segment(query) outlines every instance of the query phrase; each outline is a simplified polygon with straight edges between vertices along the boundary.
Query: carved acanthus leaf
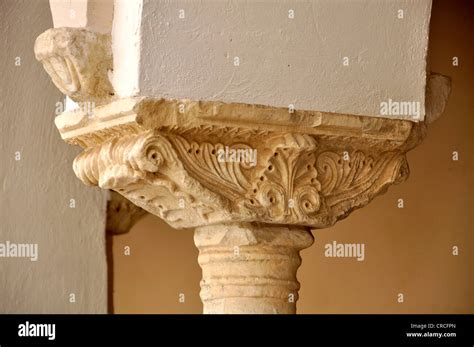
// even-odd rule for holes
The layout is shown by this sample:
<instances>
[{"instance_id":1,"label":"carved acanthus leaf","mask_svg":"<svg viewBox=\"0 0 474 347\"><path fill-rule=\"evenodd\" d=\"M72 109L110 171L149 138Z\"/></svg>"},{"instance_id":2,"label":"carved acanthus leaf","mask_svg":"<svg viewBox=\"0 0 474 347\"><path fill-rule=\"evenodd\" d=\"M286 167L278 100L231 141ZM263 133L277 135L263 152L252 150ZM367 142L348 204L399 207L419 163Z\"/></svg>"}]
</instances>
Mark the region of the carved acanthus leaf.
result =
<instances>
[{"instance_id":1,"label":"carved acanthus leaf","mask_svg":"<svg viewBox=\"0 0 474 347\"><path fill-rule=\"evenodd\" d=\"M340 218L345 216L354 209L365 205L373 198L384 191L391 184L397 184L406 179L409 173L408 165L404 153L396 151L377 153L370 155L364 153L361 151L357 150L352 152L336 153L332 151L323 152L319 154L316 164L321 184L321 193L324 197L325 202L335 221Z\"/></svg>"},{"instance_id":2,"label":"carved acanthus leaf","mask_svg":"<svg viewBox=\"0 0 474 347\"><path fill-rule=\"evenodd\" d=\"M250 163L224 160L223 155L230 150L237 151L243 150L248 151L254 150L248 145L239 143L228 147L220 143L214 144L208 142L200 143L195 141L189 142L181 136L168 136L170 140L174 145L179 153L182 161L187 170L208 187L216 187L212 190L219 192L230 199L242 199L250 187L249 177L251 172L252 167Z\"/></svg>"},{"instance_id":3,"label":"carved acanthus leaf","mask_svg":"<svg viewBox=\"0 0 474 347\"><path fill-rule=\"evenodd\" d=\"M363 206L388 186L406 178L408 172L404 153L399 151L385 151L381 148L358 150L349 150L305 134L274 134L257 138L252 145L240 142L212 143L208 137L205 141L188 141L180 135L150 131L118 138L87 150L74 161L74 169L78 177L86 183L117 191L135 204L160 217L175 227L189 227L234 221L305 225L317 228L331 225L354 209ZM239 150L256 152L255 162L229 160L220 156L232 151L237 154Z\"/></svg>"},{"instance_id":4,"label":"carved acanthus leaf","mask_svg":"<svg viewBox=\"0 0 474 347\"><path fill-rule=\"evenodd\" d=\"M314 138L308 135L296 134L286 134L269 139L268 146L264 147L260 152L259 166L254 176L253 183L253 189L250 195L250 204L259 210L260 214L277 222L285 221L289 219L298 220L303 223L311 221L319 210L321 202L319 193L320 187L315 166L315 155L317 148L317 144Z\"/></svg>"}]
</instances>

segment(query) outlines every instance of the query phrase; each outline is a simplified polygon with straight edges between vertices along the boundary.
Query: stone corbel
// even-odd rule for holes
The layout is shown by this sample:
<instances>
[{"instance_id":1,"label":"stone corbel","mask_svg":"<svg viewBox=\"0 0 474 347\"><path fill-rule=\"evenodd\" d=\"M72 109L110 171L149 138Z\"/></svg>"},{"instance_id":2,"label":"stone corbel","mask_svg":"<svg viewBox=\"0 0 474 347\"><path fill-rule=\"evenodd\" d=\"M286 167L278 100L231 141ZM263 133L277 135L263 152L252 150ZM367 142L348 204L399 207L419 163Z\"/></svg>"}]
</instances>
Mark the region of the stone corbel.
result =
<instances>
[{"instance_id":1,"label":"stone corbel","mask_svg":"<svg viewBox=\"0 0 474 347\"><path fill-rule=\"evenodd\" d=\"M37 38L35 45L35 51L36 59L41 62L58 89L73 100L79 102L90 102L101 104L109 101L114 94L112 86L109 80L109 74L112 70L111 35L93 32L80 28L54 28L46 31Z\"/></svg>"},{"instance_id":2,"label":"stone corbel","mask_svg":"<svg viewBox=\"0 0 474 347\"><path fill-rule=\"evenodd\" d=\"M426 132L426 123L310 111L293 110L258 105L232 104L210 101L168 100L146 97L110 98L111 91L105 73L109 67L108 39L89 36L82 30L70 31L65 29L42 34L36 44L37 56L58 87L66 94L81 100L102 100L91 113L79 110L62 113L55 121L62 137L67 143L81 146L85 150L74 160L74 172L85 184L113 190L142 209L160 217L175 228L195 228L195 242L200 251L199 262L203 270L201 298L206 313L294 313L299 286L295 276L300 263L299 251L312 243L311 229L328 227L347 216L354 210L363 207L394 184L404 181L409 175L406 153L422 140ZM449 90L449 80L438 75L428 78L426 120L432 121L442 112ZM245 153L245 161L231 160L232 153ZM141 215L138 209L132 215Z\"/></svg>"}]
</instances>

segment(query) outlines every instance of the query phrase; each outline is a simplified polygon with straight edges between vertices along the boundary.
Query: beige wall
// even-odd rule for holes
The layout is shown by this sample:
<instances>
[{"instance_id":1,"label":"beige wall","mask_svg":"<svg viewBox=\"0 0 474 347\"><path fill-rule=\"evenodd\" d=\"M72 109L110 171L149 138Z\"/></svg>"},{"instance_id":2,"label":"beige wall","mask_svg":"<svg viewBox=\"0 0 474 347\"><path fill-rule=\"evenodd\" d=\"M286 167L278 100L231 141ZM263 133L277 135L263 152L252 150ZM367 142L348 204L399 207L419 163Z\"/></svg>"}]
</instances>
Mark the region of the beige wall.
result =
<instances>
[{"instance_id":1,"label":"beige wall","mask_svg":"<svg viewBox=\"0 0 474 347\"><path fill-rule=\"evenodd\" d=\"M302 287L298 304L299 313L415 313L474 313L473 266L474 262L473 221L473 165L472 161L474 121L472 115L474 107L472 77L474 75L472 41L473 26L472 15L473 6L467 1L435 1L433 7L430 43L431 70L453 77L453 89L448 106L442 118L430 127L428 136L422 144L408 155L411 171L408 181L398 186L391 187L387 193L331 228L314 232L316 244L302 252L303 263L298 274ZM192 231L174 231L156 217L148 216L136 225L128 235L114 237L115 309L116 313L135 312L160 313L201 313L202 307L199 298L199 281L201 277ZM351 259L324 258L324 244L331 241L365 243L366 259L362 263ZM460 64L457 68L451 64L453 55L459 57ZM397 293L403 293L406 301L402 304L397 303ZM459 162L452 161L452 151L459 151ZM405 209L397 209L398 198L404 199ZM124 256L123 250L125 246L131 246L131 256ZM459 246L459 256L452 256L452 246ZM182 305L178 300L180 292L185 294L186 302Z\"/></svg>"},{"instance_id":2,"label":"beige wall","mask_svg":"<svg viewBox=\"0 0 474 347\"><path fill-rule=\"evenodd\" d=\"M75 176L72 169L72 161L79 150L64 143L54 125L55 103L62 100L62 95L54 86L41 64L36 61L33 50L36 37L52 25L48 0L1 0L0 5L0 36L2 43L0 51L0 144L0 242L38 244L38 260L33 262L25 258L0 258L0 313L99 313L107 311L107 274L105 248L105 194L97 189L85 187ZM15 160L15 152L20 152L21 160ZM70 294L75 294L75 303L70 302ZM16 56L21 59L19 67L15 65ZM75 208L70 208L71 199L75 199Z\"/></svg>"}]
</instances>

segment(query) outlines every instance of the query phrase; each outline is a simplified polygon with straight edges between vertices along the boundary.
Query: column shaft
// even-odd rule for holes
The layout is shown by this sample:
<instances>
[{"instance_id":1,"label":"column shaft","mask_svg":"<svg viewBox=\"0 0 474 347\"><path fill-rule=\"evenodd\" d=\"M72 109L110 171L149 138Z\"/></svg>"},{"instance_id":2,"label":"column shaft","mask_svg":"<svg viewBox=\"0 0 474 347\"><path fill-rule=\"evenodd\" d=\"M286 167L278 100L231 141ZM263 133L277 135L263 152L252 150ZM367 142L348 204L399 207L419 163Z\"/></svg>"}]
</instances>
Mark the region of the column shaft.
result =
<instances>
[{"instance_id":1,"label":"column shaft","mask_svg":"<svg viewBox=\"0 0 474 347\"><path fill-rule=\"evenodd\" d=\"M296 272L301 263L299 251L310 246L313 242L313 237L308 229L297 227L271 226L264 224L243 223L239 224L225 224L200 227L196 228L194 239L199 251L198 261L202 269L203 275L201 283L201 296L204 306L204 313L295 313L300 285L296 278Z\"/></svg>"}]
</instances>

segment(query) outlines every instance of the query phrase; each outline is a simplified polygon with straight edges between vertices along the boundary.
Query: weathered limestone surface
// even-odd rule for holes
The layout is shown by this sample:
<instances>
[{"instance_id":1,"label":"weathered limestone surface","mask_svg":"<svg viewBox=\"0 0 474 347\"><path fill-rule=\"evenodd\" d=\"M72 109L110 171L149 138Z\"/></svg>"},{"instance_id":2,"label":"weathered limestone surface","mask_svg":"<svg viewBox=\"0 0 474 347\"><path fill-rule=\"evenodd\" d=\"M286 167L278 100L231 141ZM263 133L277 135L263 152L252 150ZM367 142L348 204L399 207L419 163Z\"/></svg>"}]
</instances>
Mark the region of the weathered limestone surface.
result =
<instances>
[{"instance_id":1,"label":"weathered limestone surface","mask_svg":"<svg viewBox=\"0 0 474 347\"><path fill-rule=\"evenodd\" d=\"M37 38L35 45L36 58L41 62L56 86L61 92L75 101L82 102L86 101L99 103L107 101L114 94L107 75L112 68L111 39L110 34L101 34L78 28L60 28L47 30Z\"/></svg>"},{"instance_id":2,"label":"weathered limestone surface","mask_svg":"<svg viewBox=\"0 0 474 347\"><path fill-rule=\"evenodd\" d=\"M298 252L313 243L309 228L322 228L330 226L386 191L390 185L402 182L410 174L405 154L422 140L426 131L426 124L407 121L242 104L185 100L169 100L141 97L120 99L114 98L108 78L111 63L110 37L79 29L61 28L50 30L40 36L35 44L36 55L61 91L77 101L94 101L94 109L68 111L55 118L63 140L85 149L74 161L74 172L86 185L95 185L117 192L141 209L130 208L119 199L108 204L112 212L129 211L120 223L115 216L109 219L110 229L124 233L145 210L162 218L174 228L196 228L195 241L200 252L199 262L203 270L201 295L206 313L294 313L299 285L295 274L301 260ZM432 76L428 79L427 96L427 121L433 121L442 112L449 92L449 80L442 76Z\"/></svg>"},{"instance_id":3,"label":"weathered limestone surface","mask_svg":"<svg viewBox=\"0 0 474 347\"><path fill-rule=\"evenodd\" d=\"M187 228L234 221L241 222L259 222L302 225L318 228L330 226L356 208L362 207L392 184L402 182L409 175L405 154L416 142L423 132L423 125L405 121L390 121L373 118L294 111L297 122L290 118L283 119L271 128L258 120L272 115L284 117L288 110L242 105L209 105L197 102L131 99L118 101L95 109L93 118L77 111L59 116L56 122L65 141L83 146L86 150L76 158L73 168L83 183L117 191L142 208L162 218L175 228ZM220 161L218 155L227 149L231 151L256 151L255 163ZM240 123L239 118L246 116L254 120ZM211 116L217 125L205 123ZM313 126L300 126L301 122L311 122ZM187 120L181 126L179 118ZM184 113L178 113L181 105ZM341 124L340 118L347 121Z\"/></svg>"},{"instance_id":4,"label":"weathered limestone surface","mask_svg":"<svg viewBox=\"0 0 474 347\"><path fill-rule=\"evenodd\" d=\"M201 296L204 306L204 313L265 313L269 314L280 313L295 313L300 285L296 278L296 272L301 263L299 251L310 246L313 242L313 237L308 229L296 227L271 226L243 223L238 224L203 226L196 229L194 239L199 251L198 261L203 271L203 278L201 282Z\"/></svg>"}]
</instances>

